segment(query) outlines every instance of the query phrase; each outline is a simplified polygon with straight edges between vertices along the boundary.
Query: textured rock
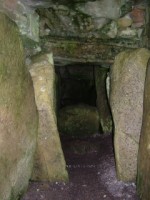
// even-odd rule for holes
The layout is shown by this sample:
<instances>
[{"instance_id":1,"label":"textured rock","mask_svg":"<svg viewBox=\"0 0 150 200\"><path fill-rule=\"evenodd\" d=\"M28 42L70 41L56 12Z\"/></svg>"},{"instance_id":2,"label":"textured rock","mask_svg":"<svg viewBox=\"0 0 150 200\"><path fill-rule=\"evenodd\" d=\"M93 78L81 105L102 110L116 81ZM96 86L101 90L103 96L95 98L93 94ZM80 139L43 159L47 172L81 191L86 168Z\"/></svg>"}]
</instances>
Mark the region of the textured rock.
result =
<instances>
[{"instance_id":1,"label":"textured rock","mask_svg":"<svg viewBox=\"0 0 150 200\"><path fill-rule=\"evenodd\" d=\"M109 19L100 17L96 17L98 18L93 18L93 23L96 30L100 29L106 24L109 22Z\"/></svg>"},{"instance_id":2,"label":"textured rock","mask_svg":"<svg viewBox=\"0 0 150 200\"><path fill-rule=\"evenodd\" d=\"M106 35L110 38L115 38L117 35L118 30L117 23L114 21L113 20L110 24L106 25L106 29L108 29L108 31L106 31ZM102 31L104 31L103 29Z\"/></svg>"},{"instance_id":3,"label":"textured rock","mask_svg":"<svg viewBox=\"0 0 150 200\"><path fill-rule=\"evenodd\" d=\"M81 136L79 137L85 136L92 135L98 132L99 128L99 118L98 113L96 108L91 106L80 104L82 105L67 106L63 108L59 111L58 118L58 124L59 130L62 134L66 135L75 136Z\"/></svg>"},{"instance_id":4,"label":"textured rock","mask_svg":"<svg viewBox=\"0 0 150 200\"><path fill-rule=\"evenodd\" d=\"M143 120L141 132L140 143L138 158L138 172L137 185L139 194L142 200L149 200L150 194L150 108L149 110L150 106L150 59L149 62L147 70L145 85L144 104L143 116Z\"/></svg>"},{"instance_id":5,"label":"textured rock","mask_svg":"<svg viewBox=\"0 0 150 200\"><path fill-rule=\"evenodd\" d=\"M132 24L133 21L131 16L133 6L133 2L129 1L121 0L122 1L114 0L95 0L93 1L89 0L84 1L76 1L72 2L60 1L57 4L53 2L50 9L40 9L39 13L40 17L40 32L41 36L47 35L51 36L55 38L58 37L67 39L74 38L86 41L82 39L84 38L89 39L93 38L98 39L104 39L106 44L107 43L112 45L112 41L117 42L119 38L121 43L120 37L124 37L124 35L117 36L118 28L123 29L132 25L132 30L133 28L136 32L136 28ZM130 41L128 40L123 42L124 46ZM117 38L117 40L107 40L108 37L112 39ZM142 27L142 31L145 26ZM132 35L135 37L136 39L136 35ZM129 42L133 42L132 40Z\"/></svg>"},{"instance_id":6,"label":"textured rock","mask_svg":"<svg viewBox=\"0 0 150 200\"><path fill-rule=\"evenodd\" d=\"M145 23L146 14L145 9L138 7L140 8L136 7L134 9L133 7L132 13L131 11L130 15L133 21L134 25L134 27L140 27L144 25Z\"/></svg>"},{"instance_id":7,"label":"textured rock","mask_svg":"<svg viewBox=\"0 0 150 200\"><path fill-rule=\"evenodd\" d=\"M33 80L35 93L35 98L39 115L39 126L38 141L38 145L35 164L32 179L35 180L45 180L54 181L63 180L63 181L67 180L67 173L65 168L66 166L63 154L59 137L59 134L57 129L56 110L55 84L55 75L53 61L52 54L41 55L33 58L31 67L30 72Z\"/></svg>"},{"instance_id":8,"label":"textured rock","mask_svg":"<svg viewBox=\"0 0 150 200\"><path fill-rule=\"evenodd\" d=\"M125 16L121 18L119 18L117 22L119 27L121 28L125 28L131 26L133 22L130 16L128 15Z\"/></svg>"},{"instance_id":9,"label":"textured rock","mask_svg":"<svg viewBox=\"0 0 150 200\"><path fill-rule=\"evenodd\" d=\"M148 11L146 4L140 5L134 5L137 4L135 1L119 0L72 0L74 1L64 0L60 1L55 0L43 1L29 0L25 1L21 0L4 0L0 2L0 10L6 13L11 19L15 21L19 28L22 35L30 39L24 43L30 45L32 40L38 43L39 39L39 32L41 37L47 36L51 36L53 38L60 38L69 39L73 38L85 41L91 39L103 39L112 46L112 41L107 39L108 37L112 38L118 38L116 33L117 29L116 24L117 19L126 15L126 14L130 14L134 21L132 28L137 29L142 28L143 30L146 25L145 20L148 19ZM108 34L102 34L101 32L104 26L110 23L113 19L114 20L111 24L111 31L108 36ZM128 20L123 20L120 24L126 27L132 22ZM127 41L122 43L125 45L134 41ZM38 14L33 11L38 9ZM46 37L46 40L51 38ZM41 43L37 44L40 45Z\"/></svg>"},{"instance_id":10,"label":"textured rock","mask_svg":"<svg viewBox=\"0 0 150 200\"><path fill-rule=\"evenodd\" d=\"M111 133L112 131L112 119L109 105L107 96L106 83L107 74L108 70L104 68L96 67L95 68L95 82L97 94L97 106L99 114L100 123L103 133Z\"/></svg>"},{"instance_id":11,"label":"textured rock","mask_svg":"<svg viewBox=\"0 0 150 200\"><path fill-rule=\"evenodd\" d=\"M35 152L36 145L37 131L37 127L38 121L36 107L34 98L34 94L32 82L29 74L25 66L24 59L24 53L22 43L20 39L18 31L16 27L7 17L2 14L0 14L0 72L0 139L0 200L14 200L18 199L26 189L29 180L31 176L33 165L33 156Z\"/></svg>"},{"instance_id":12,"label":"textured rock","mask_svg":"<svg viewBox=\"0 0 150 200\"><path fill-rule=\"evenodd\" d=\"M140 9L142 8L135 7L134 9L133 7L132 13L131 11L130 15L134 23L143 23L144 25L145 19L145 9Z\"/></svg>"},{"instance_id":13,"label":"textured rock","mask_svg":"<svg viewBox=\"0 0 150 200\"><path fill-rule=\"evenodd\" d=\"M147 63L150 56L150 52L145 49L136 49L138 50L123 52L116 57L115 62L111 70L111 84L110 101L114 123L115 131L114 129L114 134L115 152L116 160L117 174L119 179L125 181L134 181L136 177L137 169L137 160L139 141L141 127L142 123L143 101L143 97L145 76Z\"/></svg>"},{"instance_id":14,"label":"textured rock","mask_svg":"<svg viewBox=\"0 0 150 200\"><path fill-rule=\"evenodd\" d=\"M119 17L120 15L121 1L113 0L104 0L98 1L99 0L95 1L89 1L85 3L80 3L76 5L76 8L80 11L84 13L93 17L93 18L96 17L101 17L111 19L115 19Z\"/></svg>"},{"instance_id":15,"label":"textured rock","mask_svg":"<svg viewBox=\"0 0 150 200\"><path fill-rule=\"evenodd\" d=\"M0 3L0 11L6 14L12 20L16 23L18 27L20 32L23 36L27 37L36 42L39 42L39 18L38 14L34 11L33 6L32 8L28 7L24 1L16 0L2 0Z\"/></svg>"},{"instance_id":16,"label":"textured rock","mask_svg":"<svg viewBox=\"0 0 150 200\"><path fill-rule=\"evenodd\" d=\"M138 34L137 30L129 27L125 28L127 29L120 30L118 33L118 36L124 38L132 38L136 36L138 36Z\"/></svg>"}]
</instances>

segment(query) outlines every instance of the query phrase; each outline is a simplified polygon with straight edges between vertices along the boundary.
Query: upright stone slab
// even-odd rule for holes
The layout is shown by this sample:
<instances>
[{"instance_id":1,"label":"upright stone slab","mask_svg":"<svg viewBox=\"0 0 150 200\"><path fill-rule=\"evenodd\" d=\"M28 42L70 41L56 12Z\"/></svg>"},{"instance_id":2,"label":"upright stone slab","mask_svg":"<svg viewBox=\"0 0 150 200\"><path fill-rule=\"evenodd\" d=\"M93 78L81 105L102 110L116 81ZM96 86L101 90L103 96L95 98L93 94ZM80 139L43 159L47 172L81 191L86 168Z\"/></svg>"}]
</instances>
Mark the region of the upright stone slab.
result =
<instances>
[{"instance_id":1,"label":"upright stone slab","mask_svg":"<svg viewBox=\"0 0 150 200\"><path fill-rule=\"evenodd\" d=\"M137 49L137 50L122 52L116 57L115 62L111 70L111 82L110 101L114 123L114 142L116 162L117 172L118 178L123 181L135 181L136 176L137 172L137 157L138 153L139 141L140 134L142 122L143 104L143 98L144 86L146 70L147 63L150 56L150 52L145 49Z\"/></svg>"},{"instance_id":2,"label":"upright stone slab","mask_svg":"<svg viewBox=\"0 0 150 200\"><path fill-rule=\"evenodd\" d=\"M67 180L66 164L64 158L59 137L59 134L57 128L56 112L55 81L55 74L52 54L44 54L46 55L36 56L33 60L30 71L33 81L35 93L35 98L38 110L39 116L38 146L37 151L32 179L35 180L41 180L41 181L45 180L54 181L63 180L63 181Z\"/></svg>"},{"instance_id":3,"label":"upright stone slab","mask_svg":"<svg viewBox=\"0 0 150 200\"><path fill-rule=\"evenodd\" d=\"M37 127L38 121L36 107L34 97L34 92L32 82L29 74L24 62L24 53L22 43L19 36L18 30L15 25L4 15L0 13L0 200L14 200L19 199L22 194L26 189L28 185L28 182L31 176L33 164L33 156L35 152L36 145L37 131Z\"/></svg>"},{"instance_id":4,"label":"upright stone slab","mask_svg":"<svg viewBox=\"0 0 150 200\"><path fill-rule=\"evenodd\" d=\"M145 85L144 104L143 116L143 120L141 132L140 142L138 158L138 171L137 182L138 192L142 200L149 200L150 198L150 59L149 62L147 70Z\"/></svg>"},{"instance_id":5,"label":"upright stone slab","mask_svg":"<svg viewBox=\"0 0 150 200\"><path fill-rule=\"evenodd\" d=\"M96 67L95 68L95 81L97 96L97 106L99 114L99 118L101 127L104 134L113 132L112 131L112 119L109 104L107 95L106 82L107 74L108 70L104 68Z\"/></svg>"}]
</instances>

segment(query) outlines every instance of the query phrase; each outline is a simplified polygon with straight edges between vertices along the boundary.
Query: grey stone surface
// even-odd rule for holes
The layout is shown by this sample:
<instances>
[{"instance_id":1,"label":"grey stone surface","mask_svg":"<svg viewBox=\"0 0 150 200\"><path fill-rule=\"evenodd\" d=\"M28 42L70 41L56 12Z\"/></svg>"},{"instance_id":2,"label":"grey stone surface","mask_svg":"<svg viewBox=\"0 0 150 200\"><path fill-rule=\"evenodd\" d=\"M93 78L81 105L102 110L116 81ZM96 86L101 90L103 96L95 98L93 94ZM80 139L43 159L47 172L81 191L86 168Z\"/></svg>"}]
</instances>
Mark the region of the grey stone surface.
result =
<instances>
[{"instance_id":1,"label":"grey stone surface","mask_svg":"<svg viewBox=\"0 0 150 200\"><path fill-rule=\"evenodd\" d=\"M42 181L46 180L51 181L67 181L68 175L66 169L66 165L63 154L60 141L59 134L57 128L56 110L55 81L55 74L52 53L46 54L38 56L38 55L32 59L32 63L30 69L31 74L34 86L35 96L36 103L39 115L38 142L37 140L38 145L36 155L35 163L32 178L32 180L38 180Z\"/></svg>"},{"instance_id":2,"label":"grey stone surface","mask_svg":"<svg viewBox=\"0 0 150 200\"><path fill-rule=\"evenodd\" d=\"M34 96L34 92L32 82L29 74L25 64L23 46L19 35L19 31L12 21L11 21L4 15L0 13L0 80L0 148L0 200L14 200L19 199L24 191L26 191L28 184L28 182L31 176L33 165L34 155L36 147L37 131L38 120Z\"/></svg>"},{"instance_id":3,"label":"grey stone surface","mask_svg":"<svg viewBox=\"0 0 150 200\"><path fill-rule=\"evenodd\" d=\"M146 70L147 63L150 56L150 52L146 49L138 49L136 50L123 52L119 54L116 58L111 70L111 82L110 101L111 107L114 123L114 139L117 174L119 179L125 181L135 181L137 170L137 160L139 141L142 122L143 104L143 98L144 86Z\"/></svg>"},{"instance_id":4,"label":"grey stone surface","mask_svg":"<svg viewBox=\"0 0 150 200\"><path fill-rule=\"evenodd\" d=\"M121 12L120 11L120 10L122 3L121 1L113 0L99 0L101 1L96 0L98 1L89 1L86 3L80 3L76 5L76 9L77 9L82 12L93 17L93 18L98 17L106 18L111 19L115 19L119 17Z\"/></svg>"}]
</instances>

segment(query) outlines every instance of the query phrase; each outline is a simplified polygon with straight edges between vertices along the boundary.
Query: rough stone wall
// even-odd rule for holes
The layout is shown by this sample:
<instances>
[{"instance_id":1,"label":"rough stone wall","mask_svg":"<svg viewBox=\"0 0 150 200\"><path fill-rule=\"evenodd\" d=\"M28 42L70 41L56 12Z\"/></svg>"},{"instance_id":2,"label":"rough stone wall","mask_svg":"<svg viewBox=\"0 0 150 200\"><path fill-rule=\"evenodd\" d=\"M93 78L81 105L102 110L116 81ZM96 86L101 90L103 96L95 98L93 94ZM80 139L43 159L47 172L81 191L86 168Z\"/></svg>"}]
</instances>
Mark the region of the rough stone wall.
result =
<instances>
[{"instance_id":1,"label":"rough stone wall","mask_svg":"<svg viewBox=\"0 0 150 200\"><path fill-rule=\"evenodd\" d=\"M117 38L122 39L122 38L129 39L134 39L138 40L144 30L145 20L146 5L144 3L135 5L133 1L129 1L121 0L122 1L114 0L102 0L88 1L90 0L85 1L79 0L80 1L68 2L54 2L50 5L48 9L39 9L40 21L40 32L42 37L47 35L61 37L76 37L81 39L86 38L90 39L93 38L113 39Z\"/></svg>"},{"instance_id":2,"label":"rough stone wall","mask_svg":"<svg viewBox=\"0 0 150 200\"><path fill-rule=\"evenodd\" d=\"M38 56L32 59L32 63L30 71L33 81L35 93L35 98L39 115L38 143L37 151L36 156L32 179L34 180L38 180L42 181L46 180L53 181L67 181L68 177L66 169L66 165L63 154L59 137L59 134L57 129L56 108L56 97L55 74L52 54L47 54Z\"/></svg>"},{"instance_id":3,"label":"rough stone wall","mask_svg":"<svg viewBox=\"0 0 150 200\"><path fill-rule=\"evenodd\" d=\"M117 172L118 178L123 181L135 181L137 172L137 161L139 142L141 127L142 123L143 105L143 98L144 86L146 70L147 63L150 56L150 52L146 49L136 49L138 50L124 52L120 53L116 58L111 70L111 82L110 101L111 107L114 123L114 141L116 162Z\"/></svg>"},{"instance_id":4,"label":"rough stone wall","mask_svg":"<svg viewBox=\"0 0 150 200\"><path fill-rule=\"evenodd\" d=\"M0 199L3 200L18 199L26 189L31 175L33 164L33 157L35 150L36 146L37 130L37 115L35 102L34 97L34 92L31 79L24 62L24 53L22 43L19 35L18 30L14 24L4 15L0 13Z\"/></svg>"}]
</instances>

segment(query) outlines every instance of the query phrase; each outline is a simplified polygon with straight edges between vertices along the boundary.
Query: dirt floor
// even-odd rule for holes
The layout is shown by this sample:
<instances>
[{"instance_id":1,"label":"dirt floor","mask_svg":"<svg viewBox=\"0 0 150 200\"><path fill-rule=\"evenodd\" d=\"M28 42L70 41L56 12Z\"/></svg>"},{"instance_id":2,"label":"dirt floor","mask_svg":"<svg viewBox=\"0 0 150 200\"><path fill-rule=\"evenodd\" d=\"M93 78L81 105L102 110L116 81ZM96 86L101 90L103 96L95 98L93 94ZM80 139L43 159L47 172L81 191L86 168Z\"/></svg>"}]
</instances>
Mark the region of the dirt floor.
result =
<instances>
[{"instance_id":1,"label":"dirt floor","mask_svg":"<svg viewBox=\"0 0 150 200\"><path fill-rule=\"evenodd\" d=\"M53 183L43 182L31 182L29 186L28 190L26 194L22 200L104 200L138 200L136 193L136 187L134 183L124 183L120 181L117 181L116 177L114 157L112 141L112 136L102 136L98 137L83 139L70 139L62 138L63 149L64 151L67 164L67 168L69 175L70 179L69 183L61 183L57 182Z\"/></svg>"}]
</instances>

